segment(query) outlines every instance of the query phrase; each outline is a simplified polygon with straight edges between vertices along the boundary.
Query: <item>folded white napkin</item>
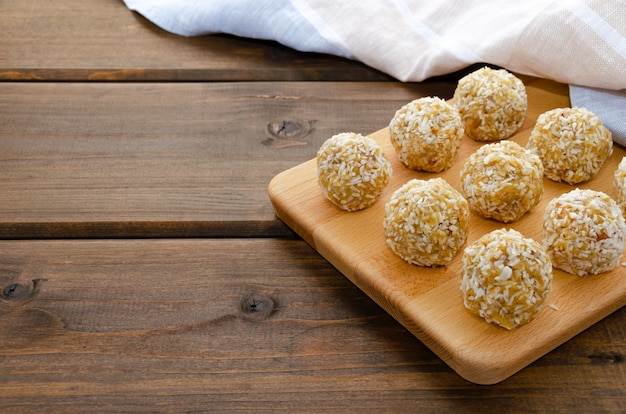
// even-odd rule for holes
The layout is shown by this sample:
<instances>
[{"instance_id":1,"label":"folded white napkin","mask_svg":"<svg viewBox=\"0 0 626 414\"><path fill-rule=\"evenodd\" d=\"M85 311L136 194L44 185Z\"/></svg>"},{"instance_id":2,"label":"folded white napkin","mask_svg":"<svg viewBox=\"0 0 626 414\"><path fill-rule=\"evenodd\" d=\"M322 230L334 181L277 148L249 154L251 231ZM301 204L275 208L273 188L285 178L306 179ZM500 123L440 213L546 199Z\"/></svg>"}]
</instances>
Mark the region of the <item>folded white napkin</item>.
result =
<instances>
[{"instance_id":1,"label":"folded white napkin","mask_svg":"<svg viewBox=\"0 0 626 414\"><path fill-rule=\"evenodd\" d=\"M626 145L626 58L626 2L622 0L369 0L350 2L326 0L124 0L127 5L167 31L186 36L226 33L244 37L274 40L297 50L333 54L357 60L403 81L421 81L433 76L454 72L475 63L491 63L517 73L546 78L586 88L572 87L572 106L586 106L593 111L595 101L610 102L610 111L597 113L612 130L616 141Z\"/></svg>"}]
</instances>

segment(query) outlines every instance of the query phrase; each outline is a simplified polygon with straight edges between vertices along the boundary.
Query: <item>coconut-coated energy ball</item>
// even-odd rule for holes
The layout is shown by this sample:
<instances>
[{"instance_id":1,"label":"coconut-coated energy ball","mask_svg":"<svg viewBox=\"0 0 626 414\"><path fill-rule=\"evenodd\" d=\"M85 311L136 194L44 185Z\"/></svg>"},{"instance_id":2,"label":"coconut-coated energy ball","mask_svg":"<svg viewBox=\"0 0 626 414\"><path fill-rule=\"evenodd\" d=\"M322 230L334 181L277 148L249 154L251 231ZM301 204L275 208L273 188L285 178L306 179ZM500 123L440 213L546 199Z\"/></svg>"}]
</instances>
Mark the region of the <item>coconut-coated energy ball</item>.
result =
<instances>
[{"instance_id":1,"label":"coconut-coated energy ball","mask_svg":"<svg viewBox=\"0 0 626 414\"><path fill-rule=\"evenodd\" d=\"M546 207L543 222L543 245L551 258L554 267L578 276L593 275L614 269L620 263L626 240L626 226L624 217L620 208L615 201L603 192L587 189L575 189L551 200Z\"/></svg>"},{"instance_id":2,"label":"coconut-coated energy ball","mask_svg":"<svg viewBox=\"0 0 626 414\"><path fill-rule=\"evenodd\" d=\"M545 112L539 116L530 136L526 147L538 155L541 159L545 169L545 176L551 180L558 182L562 181L571 184L578 184L593 178L598 172L612 153L613 149L612 135L597 116L586 108L558 108Z\"/></svg>"},{"instance_id":3,"label":"coconut-coated energy ball","mask_svg":"<svg viewBox=\"0 0 626 414\"><path fill-rule=\"evenodd\" d=\"M538 204L543 194L543 167L540 158L513 141L503 141L484 145L466 159L461 172L461 192L466 198L471 208L483 217L490 218L506 223L516 221Z\"/></svg>"},{"instance_id":4,"label":"coconut-coated energy ball","mask_svg":"<svg viewBox=\"0 0 626 414\"><path fill-rule=\"evenodd\" d=\"M428 180L411 179L396 191L385 206L385 214L383 224L387 243L395 253L406 261L415 265L429 267L445 265L451 261L466 241L469 221L469 208L466 200L451 186L443 178L435 178Z\"/></svg>"},{"instance_id":5,"label":"coconut-coated energy ball","mask_svg":"<svg viewBox=\"0 0 626 414\"><path fill-rule=\"evenodd\" d=\"M475 141L495 141L508 138L520 129L525 120L528 105L526 89L522 81L514 75L503 69L492 69L488 67L484 67L469 74L459 80L454 95L455 105L460 113L466 134Z\"/></svg>"},{"instance_id":6,"label":"coconut-coated energy ball","mask_svg":"<svg viewBox=\"0 0 626 414\"><path fill-rule=\"evenodd\" d=\"M317 154L317 174L319 183L324 194L332 203L341 209L348 211L356 211L369 207L375 202L389 182L392 174L391 164L378 144L372 139L355 133L348 132L335 135L323 143Z\"/></svg>"},{"instance_id":7,"label":"coconut-coated energy ball","mask_svg":"<svg viewBox=\"0 0 626 414\"><path fill-rule=\"evenodd\" d=\"M425 97L414 100L405 105L396 112L389 125L390 135L390 140L400 161L409 168L420 171L433 172L440 172L449 168L454 164L464 131L459 112L456 108L437 97Z\"/></svg>"},{"instance_id":8,"label":"coconut-coated energy ball","mask_svg":"<svg viewBox=\"0 0 626 414\"><path fill-rule=\"evenodd\" d=\"M462 258L462 273L461 288L465 307L471 312L480 316L488 322L496 324L510 330L531 321L542 307L551 288L553 275L551 261L543 247L533 239L527 238L515 230L499 229L486 234L464 250Z\"/></svg>"}]
</instances>

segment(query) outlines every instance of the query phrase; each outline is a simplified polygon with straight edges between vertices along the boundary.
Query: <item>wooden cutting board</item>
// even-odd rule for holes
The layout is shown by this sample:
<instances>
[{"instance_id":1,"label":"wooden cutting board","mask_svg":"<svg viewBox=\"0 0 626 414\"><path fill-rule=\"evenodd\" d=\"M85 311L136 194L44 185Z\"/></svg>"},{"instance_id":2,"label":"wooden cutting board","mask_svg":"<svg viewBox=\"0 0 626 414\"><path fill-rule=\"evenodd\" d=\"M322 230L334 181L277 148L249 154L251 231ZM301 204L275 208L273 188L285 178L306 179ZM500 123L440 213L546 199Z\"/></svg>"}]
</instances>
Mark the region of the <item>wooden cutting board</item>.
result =
<instances>
[{"instance_id":1,"label":"wooden cutting board","mask_svg":"<svg viewBox=\"0 0 626 414\"><path fill-rule=\"evenodd\" d=\"M348 278L437 354L463 378L481 385L500 382L585 329L626 304L626 267L620 266L612 271L597 276L577 277L555 269L553 285L544 307L531 323L510 331L488 323L464 309L460 288L461 252L447 267L423 268L406 263L392 252L386 243L382 225L385 204L395 190L412 178L426 179L438 176L443 177L458 190L460 170L465 159L482 145L464 136L455 166L441 174L422 173L409 170L400 163L389 141L388 129L384 128L369 136L378 142L393 165L393 178L378 201L371 207L362 211L349 213L338 209L325 199L317 183L315 158L277 175L269 184L269 195L278 216ZM467 245L489 231L504 227L517 229L526 236L541 241L542 215L546 205L553 198L576 187L544 179L544 197L539 205L517 222L506 225L471 214ZM540 79L521 77L527 88L529 103L526 123L512 139L524 146L539 114L553 108L569 106L567 86ZM614 197L613 174L626 151L615 146L613 154L596 178L577 187L600 190Z\"/></svg>"}]
</instances>

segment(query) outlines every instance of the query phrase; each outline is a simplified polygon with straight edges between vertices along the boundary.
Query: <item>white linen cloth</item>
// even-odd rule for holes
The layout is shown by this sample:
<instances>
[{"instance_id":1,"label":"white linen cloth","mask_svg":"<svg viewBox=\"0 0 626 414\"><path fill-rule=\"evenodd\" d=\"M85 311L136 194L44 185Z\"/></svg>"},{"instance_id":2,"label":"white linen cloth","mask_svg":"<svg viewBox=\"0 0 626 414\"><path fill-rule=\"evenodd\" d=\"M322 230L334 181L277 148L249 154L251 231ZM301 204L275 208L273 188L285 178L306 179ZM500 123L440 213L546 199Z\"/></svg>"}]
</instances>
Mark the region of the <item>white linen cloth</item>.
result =
<instances>
[{"instance_id":1,"label":"white linen cloth","mask_svg":"<svg viewBox=\"0 0 626 414\"><path fill-rule=\"evenodd\" d=\"M513 72L551 79L571 85L572 106L585 106L597 114L612 131L616 142L626 144L626 0L365 0L353 1L319 0L124 0L128 8L137 12L167 31L184 36L194 36L223 33L244 37L273 40L300 51L328 53L357 60L403 81L422 81L430 77L454 72L475 63L487 63L503 67ZM596 112L598 100L607 110Z\"/></svg>"}]
</instances>

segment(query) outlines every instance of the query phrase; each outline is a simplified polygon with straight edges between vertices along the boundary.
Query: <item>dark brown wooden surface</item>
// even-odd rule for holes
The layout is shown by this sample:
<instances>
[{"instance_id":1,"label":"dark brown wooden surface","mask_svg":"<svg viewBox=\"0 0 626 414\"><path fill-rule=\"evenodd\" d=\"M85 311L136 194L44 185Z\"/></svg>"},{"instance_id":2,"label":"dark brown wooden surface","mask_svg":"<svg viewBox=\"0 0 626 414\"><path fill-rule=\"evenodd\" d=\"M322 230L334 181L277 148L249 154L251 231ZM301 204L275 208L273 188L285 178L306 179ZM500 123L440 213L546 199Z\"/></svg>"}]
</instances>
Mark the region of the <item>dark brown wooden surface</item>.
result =
<instances>
[{"instance_id":1,"label":"dark brown wooden surface","mask_svg":"<svg viewBox=\"0 0 626 414\"><path fill-rule=\"evenodd\" d=\"M502 383L492 386L477 386L463 380L301 240L199 239L195 240L41 241L0 241L1 269L0 332L0 400L3 413L29 411L69 413L90 411L97 406L106 411L209 411L300 412L304 411L349 412L502 412L618 412L625 407L626 375L623 359L626 311L622 309Z\"/></svg>"},{"instance_id":2,"label":"dark brown wooden surface","mask_svg":"<svg viewBox=\"0 0 626 414\"><path fill-rule=\"evenodd\" d=\"M355 61L333 58L324 55L300 53L272 42L257 42L224 35L184 38L163 31L138 14L128 11L121 0L52 0L0 1L0 80L29 80L114 81L127 80L174 81L321 80L389 80L390 77Z\"/></svg>"},{"instance_id":3,"label":"dark brown wooden surface","mask_svg":"<svg viewBox=\"0 0 626 414\"><path fill-rule=\"evenodd\" d=\"M0 183L0 238L59 237L267 236L284 235L289 232L276 218L267 194L268 181L280 172L314 157L322 142L337 132L352 131L368 134L386 126L397 108L418 96L453 93L451 83L438 82L422 84L335 82L171 83L12 83L0 83L0 156L2 176Z\"/></svg>"},{"instance_id":4,"label":"dark brown wooden surface","mask_svg":"<svg viewBox=\"0 0 626 414\"><path fill-rule=\"evenodd\" d=\"M162 31L115 0L0 1L0 239L0 251L0 413L45 412L365 412L523 412L620 413L626 411L626 311L619 310L500 384L480 387L462 379L276 218L267 196L267 184L276 173L313 157L321 142L334 133L350 130L367 134L385 126L397 107L422 94L450 97L459 74L420 84L401 84L355 61L297 52L271 42L242 39L221 35L185 39Z\"/></svg>"}]
</instances>

